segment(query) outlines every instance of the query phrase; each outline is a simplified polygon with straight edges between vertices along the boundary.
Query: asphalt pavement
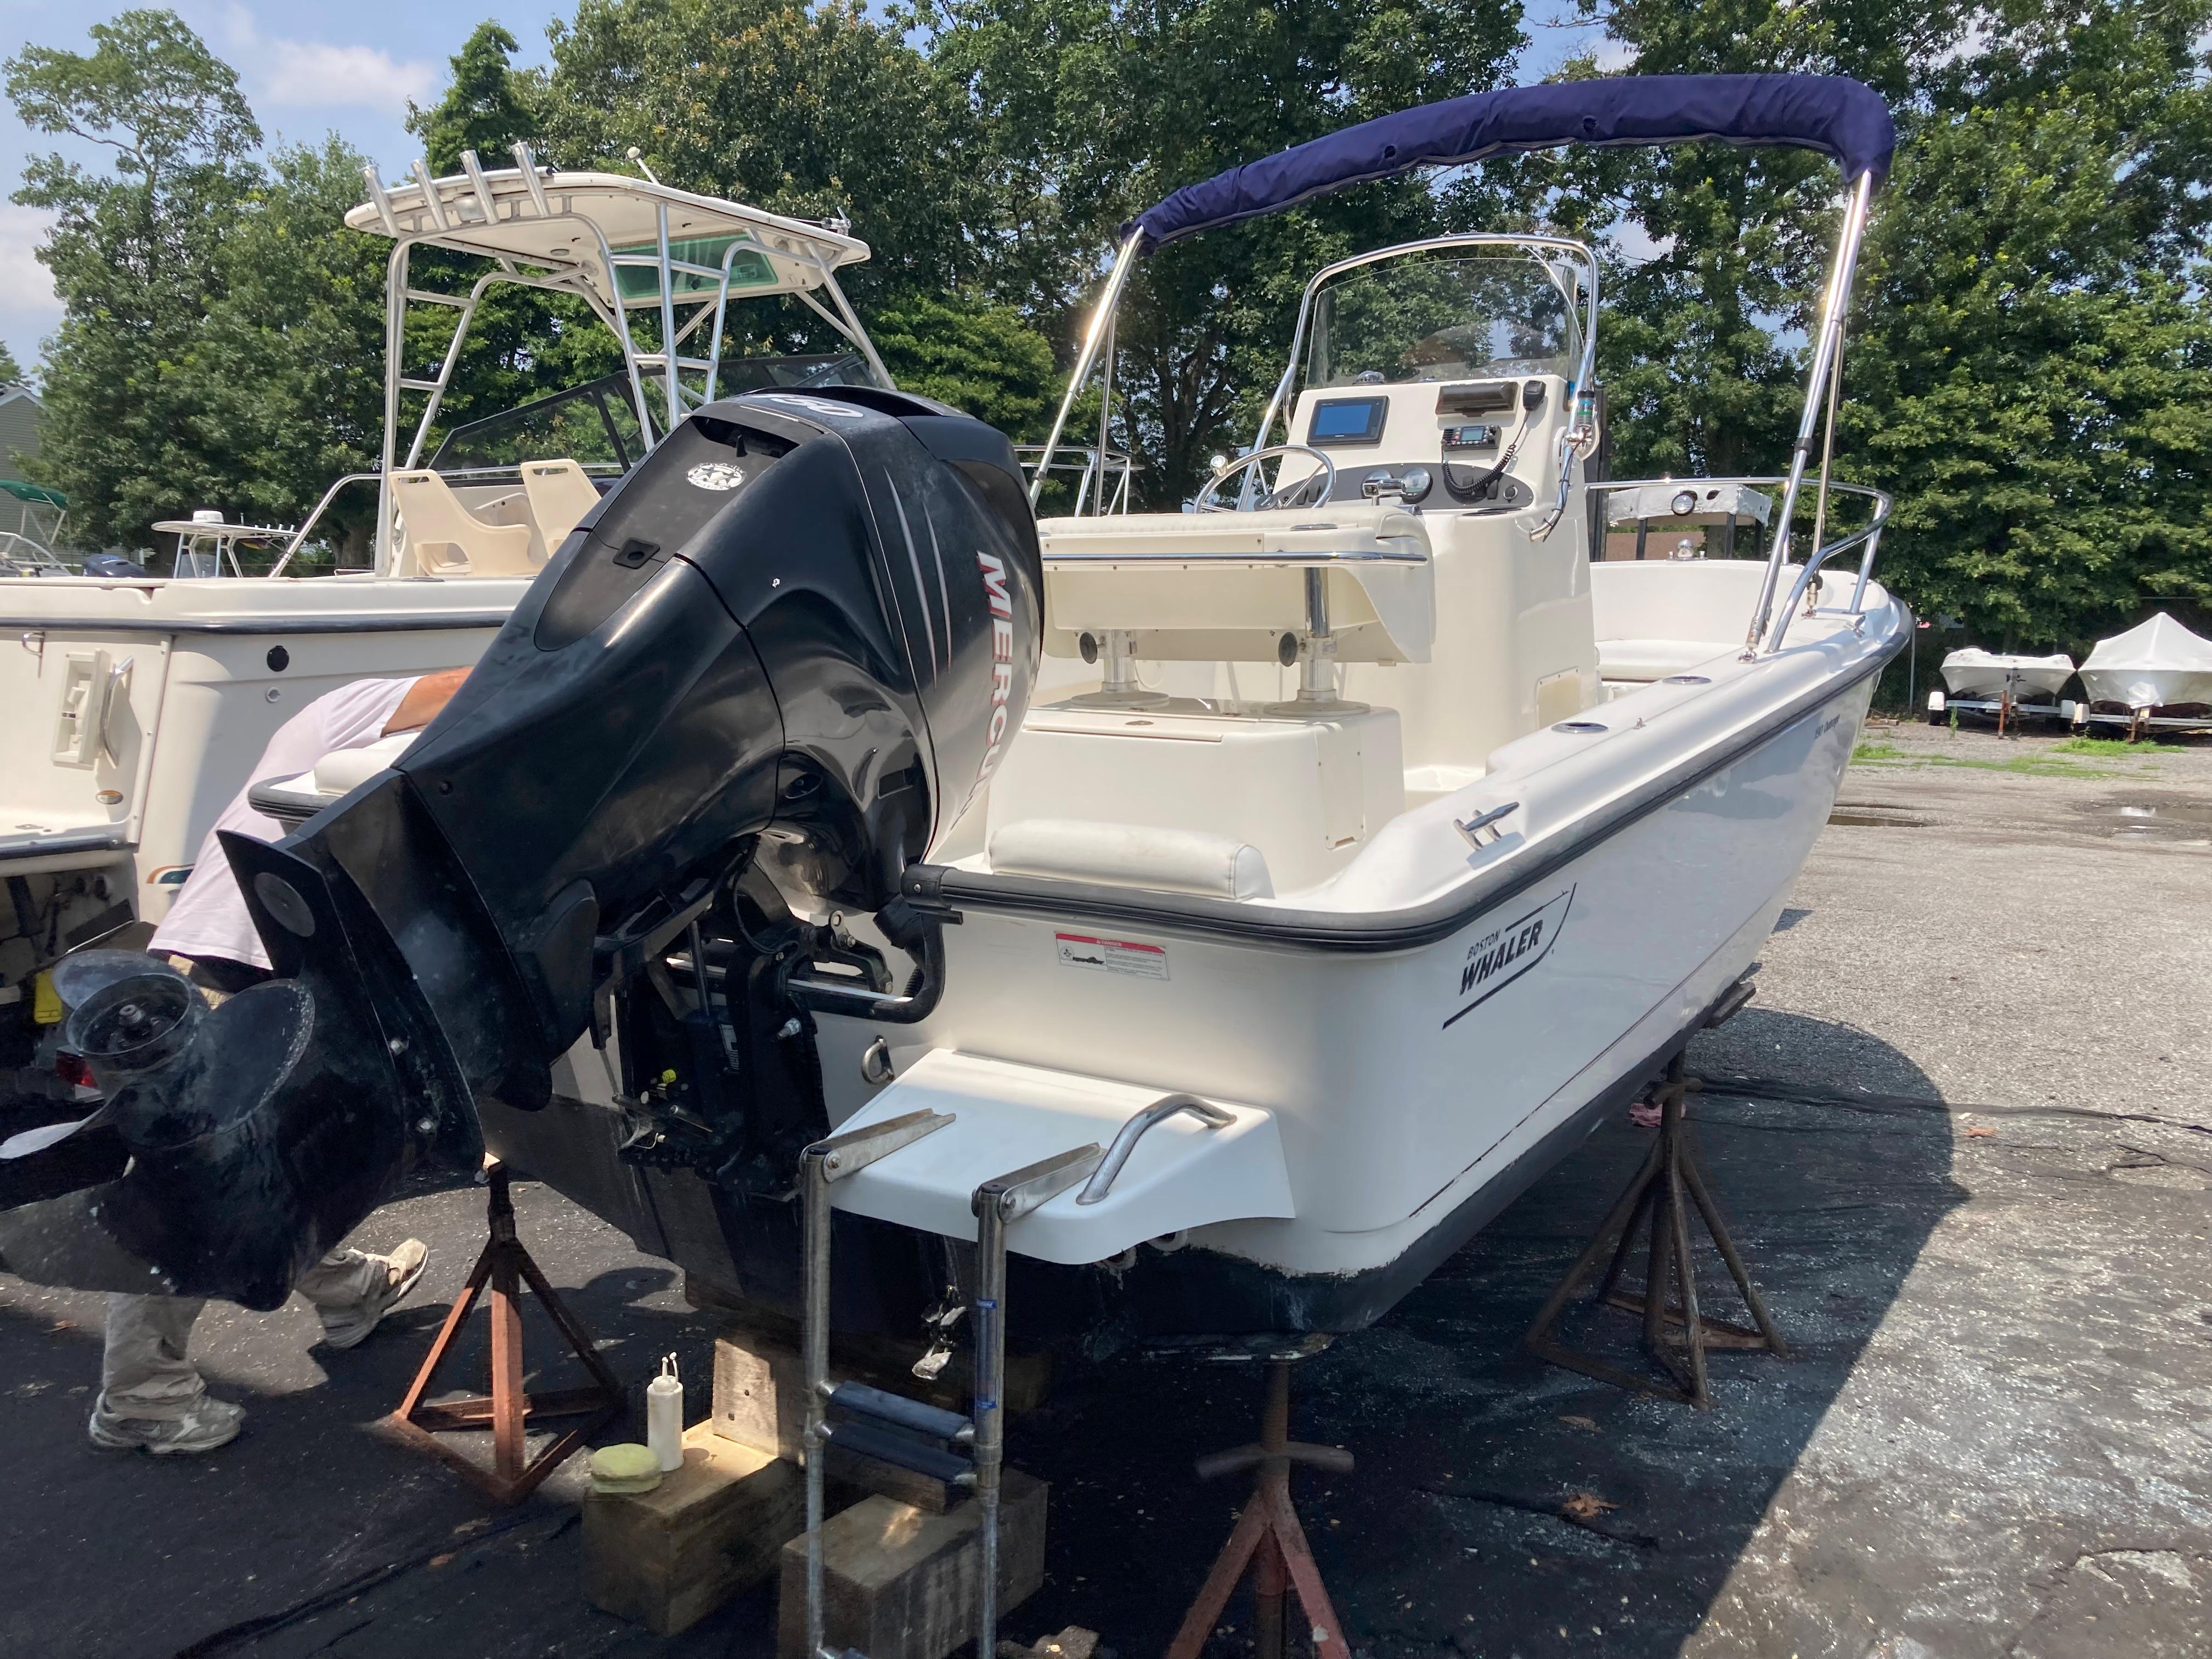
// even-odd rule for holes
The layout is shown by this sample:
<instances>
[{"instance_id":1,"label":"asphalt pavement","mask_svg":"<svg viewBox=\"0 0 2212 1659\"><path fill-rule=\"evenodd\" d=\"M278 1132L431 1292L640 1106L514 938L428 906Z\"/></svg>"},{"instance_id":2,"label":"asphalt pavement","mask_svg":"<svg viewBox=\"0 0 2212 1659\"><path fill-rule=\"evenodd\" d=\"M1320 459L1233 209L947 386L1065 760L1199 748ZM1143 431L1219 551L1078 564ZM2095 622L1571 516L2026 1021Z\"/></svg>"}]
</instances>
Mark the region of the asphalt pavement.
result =
<instances>
[{"instance_id":1,"label":"asphalt pavement","mask_svg":"<svg viewBox=\"0 0 2212 1659\"><path fill-rule=\"evenodd\" d=\"M1693 1047L1694 1121L1707 1168L1794 1355L1720 1354L1710 1412L1626 1395L1532 1359L1518 1336L1650 1144L1626 1119L1608 1124L1383 1322L1299 1368L1293 1431L1355 1453L1352 1476L1297 1475L1296 1497L1356 1653L1397 1656L1758 1656L1759 1659L2154 1659L2212 1653L2212 744L2098 756L1918 726L1874 729L1765 955L1752 1008ZM511 1512L374 1431L424 1352L482 1239L482 1188L455 1182L409 1191L362 1230L371 1248L417 1234L436 1251L421 1292L358 1351L329 1352L301 1304L267 1316L211 1306L193 1348L215 1389L249 1410L241 1439L199 1461L97 1454L82 1432L97 1382L100 1299L0 1280L0 1388L12 1474L0 1512L0 1654L101 1659L770 1654L771 1598L757 1592L664 1642L584 1602L574 1471ZM1127 1358L1064 1370L1049 1405L1012 1426L1011 1460L1054 1483L1046 1588L1007 1622L1021 1638L1082 1623L1129 1656L1160 1651L1224 1537L1242 1492L1194 1480L1191 1457L1252 1437L1257 1376ZM673 1352L703 1414L713 1325L685 1304L673 1273L544 1188L517 1187L524 1237L634 1390ZM1627 1360L1632 1328L1619 1314L1578 1313L1568 1334ZM1249 1652L1249 1604L1235 1602L1208 1650L1217 1659ZM459 1355L454 1382L469 1382L482 1346ZM1711 1259L1703 1294L1729 1311Z\"/></svg>"}]
</instances>

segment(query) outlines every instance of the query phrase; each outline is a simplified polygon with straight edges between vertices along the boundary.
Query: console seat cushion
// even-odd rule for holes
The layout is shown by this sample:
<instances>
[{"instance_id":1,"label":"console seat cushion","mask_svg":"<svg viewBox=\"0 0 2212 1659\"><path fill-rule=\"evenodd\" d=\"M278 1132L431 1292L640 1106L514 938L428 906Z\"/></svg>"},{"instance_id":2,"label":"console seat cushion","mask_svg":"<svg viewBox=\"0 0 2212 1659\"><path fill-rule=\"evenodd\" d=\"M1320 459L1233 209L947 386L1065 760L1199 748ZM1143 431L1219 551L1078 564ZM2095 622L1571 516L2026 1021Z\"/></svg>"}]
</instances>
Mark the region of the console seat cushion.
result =
<instances>
[{"instance_id":1,"label":"console seat cushion","mask_svg":"<svg viewBox=\"0 0 2212 1659\"><path fill-rule=\"evenodd\" d=\"M1677 639L1614 639L1597 641L1600 677L1607 681L1655 681L1689 671L1740 647L1723 641Z\"/></svg>"},{"instance_id":2,"label":"console seat cushion","mask_svg":"<svg viewBox=\"0 0 2212 1659\"><path fill-rule=\"evenodd\" d=\"M1232 837L1199 831L1081 820L1032 818L1006 823L991 836L988 854L994 872L1239 900L1274 896L1267 866L1261 849Z\"/></svg>"}]
</instances>

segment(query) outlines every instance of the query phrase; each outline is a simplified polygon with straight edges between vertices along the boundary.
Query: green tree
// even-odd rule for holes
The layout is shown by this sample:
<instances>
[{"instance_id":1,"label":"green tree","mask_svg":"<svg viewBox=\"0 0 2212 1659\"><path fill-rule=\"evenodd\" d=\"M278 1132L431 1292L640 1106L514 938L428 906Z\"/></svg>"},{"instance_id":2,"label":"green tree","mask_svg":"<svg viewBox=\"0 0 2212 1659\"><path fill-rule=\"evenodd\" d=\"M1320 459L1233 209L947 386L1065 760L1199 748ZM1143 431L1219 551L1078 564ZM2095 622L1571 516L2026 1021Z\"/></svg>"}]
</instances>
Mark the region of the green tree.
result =
<instances>
[{"instance_id":1,"label":"green tree","mask_svg":"<svg viewBox=\"0 0 2212 1659\"><path fill-rule=\"evenodd\" d=\"M1106 249L1123 220L1179 186L1370 116L1498 83L1522 45L1520 0L921 0L901 18L928 40L932 62L962 84L978 118L981 142L969 161L998 202L974 232L988 289L1048 322L1067 356ZM1299 291L1316 267L1350 251L1491 216L1505 200L1476 181L1439 191L1425 181L1398 180L1349 190L1297 210L1195 238L1148 259L1120 309L1117 445L1131 445L1146 466L1140 493L1156 506L1173 503L1202 475L1207 452L1246 437L1280 368Z\"/></svg>"},{"instance_id":2,"label":"green tree","mask_svg":"<svg viewBox=\"0 0 2212 1659\"><path fill-rule=\"evenodd\" d=\"M1608 240L1607 311L1601 331L1600 373L1608 390L1616 472L1626 477L1700 472L1720 477L1775 470L1784 463L1802 398L1802 340L1838 225L1837 169L1829 159L1807 151L1705 143L1660 150L1574 153L1559 167L1559 184L1611 210L1594 225ZM1917 70L1954 47L1963 9L1953 0L1922 4L1894 0L1722 0L1688 8L1670 0L1626 0L1602 11L1612 38L1634 51L1636 73L1788 72L1847 74L1867 82L1898 107L1911 99ZM1580 0L1583 16L1598 17L1599 0Z\"/></svg>"},{"instance_id":3,"label":"green tree","mask_svg":"<svg viewBox=\"0 0 2212 1659\"><path fill-rule=\"evenodd\" d=\"M2212 598L2212 319L2199 252L2212 200L2212 133L2202 47L2212 6L2105 0L2062 15L2019 3L1992 11L1980 51L1935 70L1870 246L1849 382L1861 395L1847 432L1857 449L1852 467L1898 493L1897 521L1882 550L1891 576L1922 607L1959 613L1987 644L2076 649L2157 601Z\"/></svg>"},{"instance_id":4,"label":"green tree","mask_svg":"<svg viewBox=\"0 0 2212 1659\"><path fill-rule=\"evenodd\" d=\"M873 21L858 0L827 0L811 8L794 0L581 0L573 22L551 28L554 64L543 109L547 149L565 166L614 165L634 145L662 181L805 218L843 217L872 247L872 261L839 278L861 307L916 293L943 295L961 288L980 263L970 228L986 222L991 202L974 161L977 136L958 85L905 43L897 27ZM787 333L792 344L819 343L823 331L794 306Z\"/></svg>"},{"instance_id":5,"label":"green tree","mask_svg":"<svg viewBox=\"0 0 2212 1659\"><path fill-rule=\"evenodd\" d=\"M358 199L364 157L333 136L319 145L281 149L270 156L264 179L243 202L218 259L222 293L163 378L177 438L167 453L194 504L215 504L260 522L299 522L341 475L374 470L380 462L385 273L389 242L343 227L343 216ZM374 488L358 484L339 496L324 526L345 563L366 562Z\"/></svg>"},{"instance_id":6,"label":"green tree","mask_svg":"<svg viewBox=\"0 0 2212 1659\"><path fill-rule=\"evenodd\" d=\"M1049 412L1054 367L1051 344L1011 307L978 302L949 302L923 294L878 312L869 321L869 334L900 386L949 403L1019 439L1042 438L1041 425Z\"/></svg>"},{"instance_id":7,"label":"green tree","mask_svg":"<svg viewBox=\"0 0 2212 1659\"><path fill-rule=\"evenodd\" d=\"M0 386L22 384L27 380L22 371L4 343L0 343Z\"/></svg>"},{"instance_id":8,"label":"green tree","mask_svg":"<svg viewBox=\"0 0 2212 1659\"><path fill-rule=\"evenodd\" d=\"M437 434L620 368L619 345L581 301L517 285L496 283L488 289L473 319L440 410ZM441 99L428 107L410 106L407 125L424 144L426 161L435 176L459 173L463 150L474 150L487 168L511 166L514 143L541 141L544 77L512 66L516 39L494 21L479 24L450 62L451 80ZM483 271L482 261L433 249L416 249L410 256L410 273L422 285L460 293ZM418 368L431 370L446 352L455 316L443 307L417 307L410 319L409 357Z\"/></svg>"},{"instance_id":9,"label":"green tree","mask_svg":"<svg viewBox=\"0 0 2212 1659\"><path fill-rule=\"evenodd\" d=\"M30 45L4 64L5 88L24 124L42 134L68 133L114 151L112 173L101 174L52 154L32 160L13 200L53 212L56 226L39 251L64 306L64 319L49 349L42 394L46 417L34 471L72 498L78 531L95 542L139 544L152 520L198 503L179 500L172 463L189 447L165 381L224 287L222 239L259 176L251 157L260 136L234 76L172 12L133 9L92 27L89 54Z\"/></svg>"},{"instance_id":10,"label":"green tree","mask_svg":"<svg viewBox=\"0 0 2212 1659\"><path fill-rule=\"evenodd\" d=\"M450 63L453 79L440 102L427 109L410 102L406 125L426 143L425 158L434 176L459 172L463 149L474 149L487 166L503 166L514 143L535 139L540 125L536 106L543 96L540 79L513 69L512 56L520 47L514 35L495 21L480 23Z\"/></svg>"}]
</instances>

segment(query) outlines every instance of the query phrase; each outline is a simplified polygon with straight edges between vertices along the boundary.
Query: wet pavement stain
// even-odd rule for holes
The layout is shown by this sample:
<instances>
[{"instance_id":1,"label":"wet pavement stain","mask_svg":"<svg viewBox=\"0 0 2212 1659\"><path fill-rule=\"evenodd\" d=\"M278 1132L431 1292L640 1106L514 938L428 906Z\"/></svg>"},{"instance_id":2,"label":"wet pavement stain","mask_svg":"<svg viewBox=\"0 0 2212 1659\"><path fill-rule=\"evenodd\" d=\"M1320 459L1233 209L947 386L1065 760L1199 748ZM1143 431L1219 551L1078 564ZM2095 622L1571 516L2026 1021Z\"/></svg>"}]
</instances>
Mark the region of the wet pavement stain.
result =
<instances>
[{"instance_id":1,"label":"wet pavement stain","mask_svg":"<svg viewBox=\"0 0 2212 1659\"><path fill-rule=\"evenodd\" d=\"M2075 810L2094 820L2097 829L2112 839L2191 845L2212 845L2212 800L2196 797L2137 792L2076 804Z\"/></svg>"}]
</instances>

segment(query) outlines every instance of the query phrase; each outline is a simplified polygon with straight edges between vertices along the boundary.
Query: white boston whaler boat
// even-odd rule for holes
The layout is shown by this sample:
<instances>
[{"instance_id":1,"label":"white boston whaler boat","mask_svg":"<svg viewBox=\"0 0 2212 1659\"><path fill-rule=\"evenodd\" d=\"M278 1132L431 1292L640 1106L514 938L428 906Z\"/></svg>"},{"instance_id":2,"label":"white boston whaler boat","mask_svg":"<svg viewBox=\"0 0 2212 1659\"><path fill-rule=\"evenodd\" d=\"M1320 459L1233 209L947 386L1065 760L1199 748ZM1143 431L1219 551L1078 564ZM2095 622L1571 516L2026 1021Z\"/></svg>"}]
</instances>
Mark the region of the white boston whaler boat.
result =
<instances>
[{"instance_id":1,"label":"white boston whaler boat","mask_svg":"<svg viewBox=\"0 0 2212 1659\"><path fill-rule=\"evenodd\" d=\"M32 975L58 953L165 912L210 825L277 726L322 691L361 677L414 674L472 663L575 522L691 407L729 391L763 385L890 384L834 274L869 254L865 244L833 228L616 174L551 171L517 145L515 167L487 172L469 152L460 174L434 179L418 161L412 181L387 189L368 169L368 200L347 216L351 228L391 238L382 465L337 479L296 531L228 523L208 511L155 526L178 538L173 578L100 578L0 565L0 623L14 642L0 659L0 704L17 712L0 744L0 877L21 880L16 904L0 907L0 1004L24 1003ZM426 462L446 391L484 295L499 283L537 288L580 298L620 345L621 373L450 431ZM816 356L714 359L734 305L794 295L844 336L850 349ZM301 580L288 574L302 549L330 538L333 516L375 496L368 569ZM398 349L410 316L426 307L452 313L451 335L431 374L412 371ZM249 576L240 550L276 549L266 576ZM678 341L673 376L658 341ZM443 256L426 278L417 249Z\"/></svg>"},{"instance_id":2,"label":"white boston whaler boat","mask_svg":"<svg viewBox=\"0 0 2212 1659\"><path fill-rule=\"evenodd\" d=\"M1200 492L1235 510L1042 520L1047 684L1096 662L1097 688L1032 707L978 802L908 887L957 910L938 1010L903 1032L825 1015L821 1038L831 1119L848 1130L928 1107L957 1121L836 1188L840 1208L956 1237L974 1237L969 1194L998 1172L1115 1133L1156 1100L1196 1097L1229 1121L1175 1115L1143 1136L1103 1202L1058 1198L1009 1230L1015 1253L1062 1264L1117 1261L1111 1304L1143 1330L1347 1329L1372 1320L1651 1075L1749 969L1832 802L1879 669L1907 640L1907 612L1868 577L1883 518L1792 564L1818 411L1838 366L1842 305L1892 130L1878 100L1855 83L1799 76L1599 82L1478 96L1385 118L1187 188L1133 222L1085 338L1052 444L1113 337L1113 313L1136 262L1158 246L1350 183L1502 149L1715 137L1826 149L1851 185L1788 478L1692 481L1750 518L1747 486L1780 485L1771 559L1593 563L1591 497L1656 488L1589 483L1598 271L1586 247L1539 236L1447 236L1355 257L1316 275L1255 443ZM1838 604L1809 607L1822 563L1850 547L1861 559ZM864 1054L881 1041L896 1082L870 1083ZM1111 452L1109 384L1093 453ZM1814 519L1832 513L1824 468Z\"/></svg>"},{"instance_id":3,"label":"white boston whaler boat","mask_svg":"<svg viewBox=\"0 0 2212 1659\"><path fill-rule=\"evenodd\" d=\"M568 538L444 714L376 772L291 781L293 835L224 843L280 975L213 1009L142 956L92 952L66 968L70 1036L118 1106L72 1154L107 1171L19 1159L17 1208L0 1212L0 1263L26 1276L91 1287L161 1282L268 1307L422 1155L470 1167L485 1146L615 1222L718 1297L817 1310L926 1340L1012 1251L988 1323L1088 1340L1354 1330L1371 1322L1655 1073L1740 988L1833 802L1877 673L1907 639L1908 613L1869 576L1887 503L1812 466L1860 239L1893 140L1888 114L1863 86L1813 76L1596 80L1474 96L1385 118L1176 193L1129 227L1044 454L1025 477L1004 437L942 405L870 386L751 392L697 408ZM1599 270L1586 247L1542 235L1443 237L1340 262L1316 276L1255 447L1208 484L1209 512L1030 516L1135 263L1158 245L1354 181L1516 148L1711 139L1808 146L1838 159L1849 186L1788 477L1696 483L1774 494L1765 559L1593 560L1606 495L1649 485L1589 482ZM1803 532L1871 498L1864 525L1824 544ZM1108 398L1094 454L1115 465Z\"/></svg>"}]
</instances>

